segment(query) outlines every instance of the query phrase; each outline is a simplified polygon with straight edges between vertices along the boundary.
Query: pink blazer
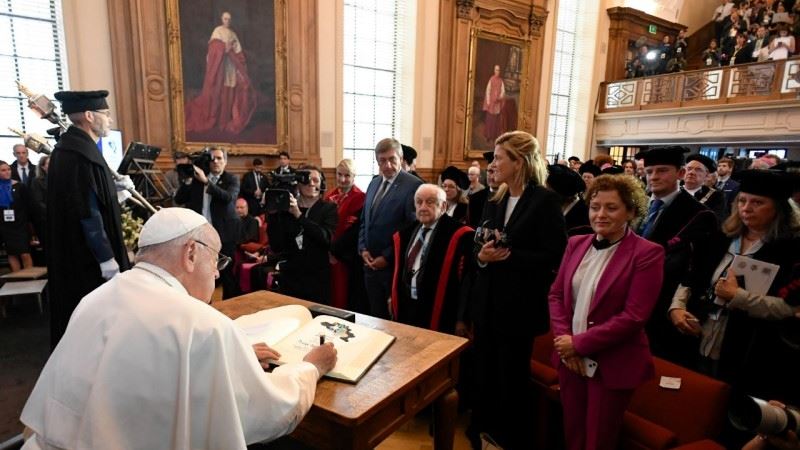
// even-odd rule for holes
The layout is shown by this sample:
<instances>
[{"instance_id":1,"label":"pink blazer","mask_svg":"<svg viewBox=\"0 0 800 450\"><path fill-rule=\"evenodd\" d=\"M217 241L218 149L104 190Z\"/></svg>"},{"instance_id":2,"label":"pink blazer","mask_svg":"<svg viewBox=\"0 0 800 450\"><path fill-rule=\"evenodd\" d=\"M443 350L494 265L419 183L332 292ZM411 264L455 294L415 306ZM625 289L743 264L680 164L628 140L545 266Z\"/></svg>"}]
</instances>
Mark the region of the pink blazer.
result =
<instances>
[{"instance_id":1,"label":"pink blazer","mask_svg":"<svg viewBox=\"0 0 800 450\"><path fill-rule=\"evenodd\" d=\"M587 319L587 332L573 336L573 343L579 355L589 357L598 362L596 376L608 389L633 389L654 376L653 362L644 328L657 301L662 284L664 257L664 248L628 231L600 277ZM556 279L549 292L549 305L553 336L572 335L573 301L572 279L591 243L594 234L574 236L570 238ZM561 363L554 351L553 360L556 367Z\"/></svg>"}]
</instances>

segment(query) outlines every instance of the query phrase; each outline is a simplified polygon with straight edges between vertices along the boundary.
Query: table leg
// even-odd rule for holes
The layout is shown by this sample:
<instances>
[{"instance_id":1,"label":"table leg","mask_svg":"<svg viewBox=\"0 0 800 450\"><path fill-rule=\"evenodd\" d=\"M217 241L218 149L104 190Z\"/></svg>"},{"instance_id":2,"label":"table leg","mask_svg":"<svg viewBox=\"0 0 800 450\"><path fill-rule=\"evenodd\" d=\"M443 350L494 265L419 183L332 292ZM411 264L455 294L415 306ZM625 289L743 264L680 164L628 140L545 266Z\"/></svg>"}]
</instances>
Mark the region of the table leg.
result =
<instances>
[{"instance_id":1,"label":"table leg","mask_svg":"<svg viewBox=\"0 0 800 450\"><path fill-rule=\"evenodd\" d=\"M434 409L434 448L437 450L453 450L455 430L457 418L458 394L456 390L451 388L435 400Z\"/></svg>"}]
</instances>

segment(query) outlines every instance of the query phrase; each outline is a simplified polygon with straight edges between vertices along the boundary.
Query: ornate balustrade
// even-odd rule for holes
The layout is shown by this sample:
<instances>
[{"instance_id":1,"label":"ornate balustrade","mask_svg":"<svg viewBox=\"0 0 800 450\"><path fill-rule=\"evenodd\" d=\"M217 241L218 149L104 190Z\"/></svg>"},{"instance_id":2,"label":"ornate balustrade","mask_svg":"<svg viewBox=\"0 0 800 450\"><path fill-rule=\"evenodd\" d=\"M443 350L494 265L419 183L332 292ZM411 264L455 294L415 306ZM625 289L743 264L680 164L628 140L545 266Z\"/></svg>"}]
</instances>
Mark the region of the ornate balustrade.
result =
<instances>
[{"instance_id":1,"label":"ornate balustrade","mask_svg":"<svg viewBox=\"0 0 800 450\"><path fill-rule=\"evenodd\" d=\"M766 102L797 99L800 94L800 58L793 59L706 69L602 83L600 93L602 101L599 107L599 113L706 106L729 104Z\"/></svg>"}]
</instances>

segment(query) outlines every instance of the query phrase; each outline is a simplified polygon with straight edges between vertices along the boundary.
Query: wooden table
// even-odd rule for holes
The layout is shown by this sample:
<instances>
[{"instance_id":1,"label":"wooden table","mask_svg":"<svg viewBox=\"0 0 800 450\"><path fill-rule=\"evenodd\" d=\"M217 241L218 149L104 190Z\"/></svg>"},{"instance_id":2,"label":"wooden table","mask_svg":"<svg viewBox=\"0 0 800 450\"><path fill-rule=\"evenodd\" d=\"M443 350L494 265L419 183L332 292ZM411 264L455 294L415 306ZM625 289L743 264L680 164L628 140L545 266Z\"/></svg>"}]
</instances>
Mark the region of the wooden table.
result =
<instances>
[{"instance_id":1,"label":"wooden table","mask_svg":"<svg viewBox=\"0 0 800 450\"><path fill-rule=\"evenodd\" d=\"M319 382L314 403L310 411L292 434L293 437L314 448L323 448L372 449L426 406L434 402L434 446L438 449L452 449L457 415L458 395L454 389L458 376L459 354L467 345L467 339L376 318L356 313L356 323L382 330L396 337L395 341L357 384L353 385L324 378ZM290 304L313 305L313 303L267 291L260 291L211 305L233 319L264 309Z\"/></svg>"},{"instance_id":2,"label":"wooden table","mask_svg":"<svg viewBox=\"0 0 800 450\"><path fill-rule=\"evenodd\" d=\"M18 295L34 295L37 300L40 314L43 314L42 297L41 298L42 292L47 284L48 280L30 280L26 281L10 281L5 283L0 289L0 299ZM6 316L5 308L3 305L2 310L2 317Z\"/></svg>"},{"instance_id":3,"label":"wooden table","mask_svg":"<svg viewBox=\"0 0 800 450\"><path fill-rule=\"evenodd\" d=\"M38 267L34 266L34 267L25 268L15 272L11 272L0 276L0 279L11 281L16 280L34 280L46 277L47 273L47 267Z\"/></svg>"}]
</instances>

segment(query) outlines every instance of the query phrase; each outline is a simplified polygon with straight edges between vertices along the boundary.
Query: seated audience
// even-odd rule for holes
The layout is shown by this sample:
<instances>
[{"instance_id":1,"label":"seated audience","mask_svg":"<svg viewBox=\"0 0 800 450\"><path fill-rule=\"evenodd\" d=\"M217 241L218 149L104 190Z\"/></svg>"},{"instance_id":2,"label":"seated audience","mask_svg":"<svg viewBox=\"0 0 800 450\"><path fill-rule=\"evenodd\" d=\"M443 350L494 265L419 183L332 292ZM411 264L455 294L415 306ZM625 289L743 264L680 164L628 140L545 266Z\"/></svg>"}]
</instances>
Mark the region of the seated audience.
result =
<instances>
[{"instance_id":1,"label":"seated audience","mask_svg":"<svg viewBox=\"0 0 800 450\"><path fill-rule=\"evenodd\" d=\"M644 327L656 303L663 275L664 251L662 247L634 234L631 229L645 214L647 200L641 187L632 177L602 175L585 194L589 204L589 217L593 233L585 236L575 236L570 239L556 279L551 288L549 298L552 331L555 338L553 361L559 372L559 383L564 415L566 448L572 450L594 449L613 450L617 448L617 440L624 413L635 389L654 376L654 368Z\"/></svg>"},{"instance_id":2,"label":"seated audience","mask_svg":"<svg viewBox=\"0 0 800 450\"><path fill-rule=\"evenodd\" d=\"M266 374L263 370L279 355L264 343L253 345L230 319L208 305L220 270L230 260L220 255L221 243L217 233L200 214L183 208L165 208L154 214L142 228L135 268L119 274L83 298L70 319L66 332L47 362L20 416L30 433L23 449L198 448L246 449L246 445L275 439L291 432L311 408L319 378L333 368L338 358L332 343L313 348L300 363L285 364Z\"/></svg>"},{"instance_id":3,"label":"seated audience","mask_svg":"<svg viewBox=\"0 0 800 450\"><path fill-rule=\"evenodd\" d=\"M243 198L237 198L235 206L236 212L241 221L240 228L241 236L237 243L237 244L241 244L259 241L259 224L256 218L249 214L248 205L247 201Z\"/></svg>"}]
</instances>

